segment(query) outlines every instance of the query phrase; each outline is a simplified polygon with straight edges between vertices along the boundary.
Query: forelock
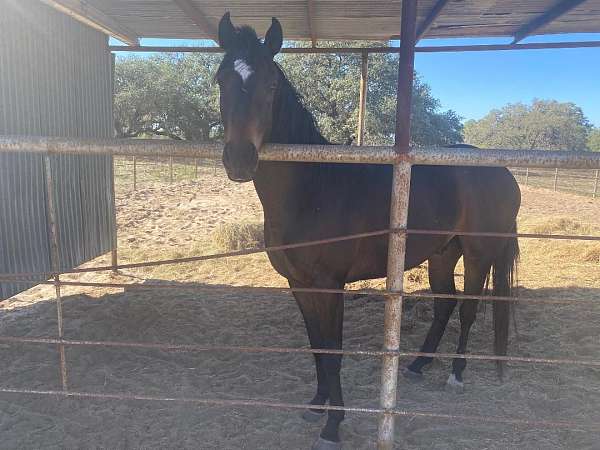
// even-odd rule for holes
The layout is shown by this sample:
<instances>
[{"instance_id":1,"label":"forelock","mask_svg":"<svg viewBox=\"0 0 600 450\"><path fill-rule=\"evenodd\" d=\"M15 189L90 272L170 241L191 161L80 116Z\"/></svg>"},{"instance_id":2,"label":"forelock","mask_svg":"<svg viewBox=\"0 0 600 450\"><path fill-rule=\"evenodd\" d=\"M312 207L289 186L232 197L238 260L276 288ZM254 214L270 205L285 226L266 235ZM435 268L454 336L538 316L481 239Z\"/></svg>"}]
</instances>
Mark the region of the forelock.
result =
<instances>
[{"instance_id":1,"label":"forelock","mask_svg":"<svg viewBox=\"0 0 600 450\"><path fill-rule=\"evenodd\" d=\"M226 68L234 69L242 78L244 82L255 72L255 67L263 57L268 57L269 55L261 40L259 39L255 30L248 26L235 27L235 37L230 50L226 52L224 59L222 61L217 73Z\"/></svg>"}]
</instances>

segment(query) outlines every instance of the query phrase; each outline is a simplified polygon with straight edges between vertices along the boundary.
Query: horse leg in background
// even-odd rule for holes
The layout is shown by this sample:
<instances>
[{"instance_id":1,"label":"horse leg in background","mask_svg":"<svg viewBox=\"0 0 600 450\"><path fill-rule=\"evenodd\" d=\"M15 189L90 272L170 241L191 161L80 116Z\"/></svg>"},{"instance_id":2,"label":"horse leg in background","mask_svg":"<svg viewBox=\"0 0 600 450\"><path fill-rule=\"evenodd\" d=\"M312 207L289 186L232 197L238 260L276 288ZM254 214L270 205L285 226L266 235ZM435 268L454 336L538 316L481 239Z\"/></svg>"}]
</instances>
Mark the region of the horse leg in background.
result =
<instances>
[{"instance_id":1,"label":"horse leg in background","mask_svg":"<svg viewBox=\"0 0 600 450\"><path fill-rule=\"evenodd\" d=\"M314 319L317 313L312 307L311 303L303 302L301 297L308 294L297 293L293 293L304 319L308 337L312 349L323 348L323 345L320 330L319 321ZM309 403L309 405L325 405L329 398L329 387L326 374L321 357L322 355L314 353L315 364L317 379L317 391L314 397ZM321 409L308 408L301 416L308 422L316 422L326 415L327 410Z\"/></svg>"},{"instance_id":2,"label":"horse leg in background","mask_svg":"<svg viewBox=\"0 0 600 450\"><path fill-rule=\"evenodd\" d=\"M441 252L434 255L430 258L428 263L429 281L433 294L448 294L452 295L456 294L454 275L456 265L462 254L462 250L457 239L455 237ZM436 298L434 301L434 317L423 345L420 351L426 353L435 353L443 335L449 319L457 303L455 299ZM408 378L418 379L422 377L422 368L434 359L431 357L419 356L405 370L403 373Z\"/></svg>"},{"instance_id":3,"label":"horse leg in background","mask_svg":"<svg viewBox=\"0 0 600 450\"><path fill-rule=\"evenodd\" d=\"M466 253L464 257L465 275L464 295L481 295L483 291L486 279L491 268L491 262L489 259L479 255L475 257ZM456 353L463 354L466 352L470 329L475 320L479 301L477 300L463 300L460 309L460 320L461 328L458 345ZM462 358L454 358L452 372L448 379L447 384L449 388L458 391L464 390L463 375L464 370L466 367L466 360Z\"/></svg>"},{"instance_id":4,"label":"horse leg in background","mask_svg":"<svg viewBox=\"0 0 600 450\"><path fill-rule=\"evenodd\" d=\"M295 292L294 295L304 318L310 343L312 348L333 349L342 350L343 317L344 307L343 294L322 294ZM331 406L344 406L340 376L342 355L322 354L315 354L318 387L317 392L310 404L315 405L324 405L328 398ZM339 426L345 415L344 411L329 410L327 414L327 422L322 430L319 438L312 447L313 450L336 450L341 448L339 433ZM317 411L309 409L302 416L311 421L319 417ZM319 283L318 288L341 289L343 284L330 284L324 286ZM290 281L290 287L295 288L309 287Z\"/></svg>"}]
</instances>

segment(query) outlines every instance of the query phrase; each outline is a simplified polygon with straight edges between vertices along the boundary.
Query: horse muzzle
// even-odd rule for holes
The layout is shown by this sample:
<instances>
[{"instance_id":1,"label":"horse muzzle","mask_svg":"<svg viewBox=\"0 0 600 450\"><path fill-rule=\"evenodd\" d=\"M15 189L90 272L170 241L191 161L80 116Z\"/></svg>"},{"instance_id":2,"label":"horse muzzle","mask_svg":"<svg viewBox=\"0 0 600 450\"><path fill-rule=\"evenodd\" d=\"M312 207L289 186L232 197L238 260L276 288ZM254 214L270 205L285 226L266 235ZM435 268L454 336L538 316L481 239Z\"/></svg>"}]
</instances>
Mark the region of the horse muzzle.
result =
<instances>
[{"instance_id":1,"label":"horse muzzle","mask_svg":"<svg viewBox=\"0 0 600 450\"><path fill-rule=\"evenodd\" d=\"M223 164L230 180L237 182L247 182L253 180L258 167L258 153L255 145L249 142L241 143L226 143L223 154Z\"/></svg>"}]
</instances>

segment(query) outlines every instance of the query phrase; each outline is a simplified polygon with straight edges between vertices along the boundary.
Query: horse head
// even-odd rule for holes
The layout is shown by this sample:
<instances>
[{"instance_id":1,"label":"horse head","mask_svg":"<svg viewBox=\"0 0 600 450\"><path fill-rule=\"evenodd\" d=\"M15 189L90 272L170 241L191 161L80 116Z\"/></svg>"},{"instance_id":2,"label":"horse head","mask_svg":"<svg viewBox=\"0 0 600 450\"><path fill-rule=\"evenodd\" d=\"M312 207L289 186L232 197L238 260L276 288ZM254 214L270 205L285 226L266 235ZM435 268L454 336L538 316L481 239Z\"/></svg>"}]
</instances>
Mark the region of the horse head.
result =
<instances>
[{"instance_id":1,"label":"horse head","mask_svg":"<svg viewBox=\"0 0 600 450\"><path fill-rule=\"evenodd\" d=\"M279 84L279 71L273 57L280 51L283 41L282 26L276 18L272 18L272 23L263 41L258 38L255 31L248 27L235 27L232 23L228 12L220 21L218 30L219 44L226 51L217 73L216 77L220 90L220 110L225 132L225 143L223 155L223 164L230 179L239 182L247 182L253 179L258 167L258 151L269 135L273 121L273 104Z\"/></svg>"}]
</instances>

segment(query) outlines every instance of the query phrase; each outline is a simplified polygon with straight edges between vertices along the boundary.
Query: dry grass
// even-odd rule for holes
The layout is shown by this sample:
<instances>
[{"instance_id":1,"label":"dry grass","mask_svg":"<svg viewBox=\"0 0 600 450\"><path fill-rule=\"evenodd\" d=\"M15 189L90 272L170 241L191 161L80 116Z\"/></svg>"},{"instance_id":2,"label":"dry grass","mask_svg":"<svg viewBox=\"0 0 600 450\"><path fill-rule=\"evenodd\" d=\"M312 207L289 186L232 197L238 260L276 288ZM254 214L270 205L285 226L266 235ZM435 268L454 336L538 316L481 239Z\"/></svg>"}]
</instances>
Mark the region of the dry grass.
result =
<instances>
[{"instance_id":1,"label":"dry grass","mask_svg":"<svg viewBox=\"0 0 600 450\"><path fill-rule=\"evenodd\" d=\"M600 244L592 244L583 254L583 259L584 261L600 265Z\"/></svg>"},{"instance_id":2,"label":"dry grass","mask_svg":"<svg viewBox=\"0 0 600 450\"><path fill-rule=\"evenodd\" d=\"M219 225L215 231L211 234L214 243L217 249L221 251L233 251L264 246L264 230L263 223L259 222L242 221L240 222L230 223Z\"/></svg>"},{"instance_id":3,"label":"dry grass","mask_svg":"<svg viewBox=\"0 0 600 450\"><path fill-rule=\"evenodd\" d=\"M532 226L531 231L538 234L557 234L580 235L588 235L593 233L593 228L591 224L584 223L579 220L567 217L553 217L548 219L540 219L538 223Z\"/></svg>"}]
</instances>

